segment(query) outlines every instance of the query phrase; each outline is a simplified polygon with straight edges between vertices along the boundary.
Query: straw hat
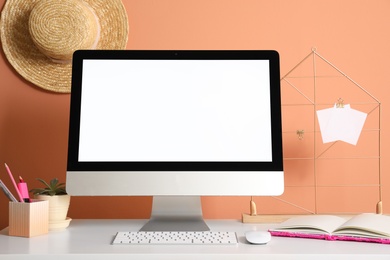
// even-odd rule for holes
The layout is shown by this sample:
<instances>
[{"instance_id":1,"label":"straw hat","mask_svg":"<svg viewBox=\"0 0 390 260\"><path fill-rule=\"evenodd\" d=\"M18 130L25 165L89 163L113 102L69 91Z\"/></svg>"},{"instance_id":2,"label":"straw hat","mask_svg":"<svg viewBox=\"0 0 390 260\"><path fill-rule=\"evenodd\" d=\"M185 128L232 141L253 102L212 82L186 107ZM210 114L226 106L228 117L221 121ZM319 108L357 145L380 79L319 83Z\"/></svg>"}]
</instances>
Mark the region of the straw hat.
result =
<instances>
[{"instance_id":1,"label":"straw hat","mask_svg":"<svg viewBox=\"0 0 390 260\"><path fill-rule=\"evenodd\" d=\"M125 49L128 36L128 22L126 11L120 0L7 0L1 14L0 25L0 33L3 50L9 62L23 78L46 90L63 93L69 93L71 89L71 61L73 52L78 49Z\"/></svg>"}]
</instances>

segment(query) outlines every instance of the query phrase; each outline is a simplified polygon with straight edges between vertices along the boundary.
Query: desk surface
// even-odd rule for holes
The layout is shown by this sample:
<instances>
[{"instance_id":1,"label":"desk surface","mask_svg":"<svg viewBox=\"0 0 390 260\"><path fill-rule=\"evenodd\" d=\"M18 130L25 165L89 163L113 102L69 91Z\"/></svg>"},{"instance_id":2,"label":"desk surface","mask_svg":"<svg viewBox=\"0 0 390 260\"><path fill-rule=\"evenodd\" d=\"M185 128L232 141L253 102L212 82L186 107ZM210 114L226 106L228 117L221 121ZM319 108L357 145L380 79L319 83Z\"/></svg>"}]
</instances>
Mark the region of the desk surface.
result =
<instances>
[{"instance_id":1,"label":"desk surface","mask_svg":"<svg viewBox=\"0 0 390 260\"><path fill-rule=\"evenodd\" d=\"M275 237L266 245L252 245L247 243L244 236L245 232L251 230L266 230L276 224L244 224L237 220L210 220L206 221L212 231L236 231L240 244L224 246L219 245L201 246L192 245L186 246L178 246L118 245L114 246L110 244L117 231L137 231L147 220L73 220L66 231L54 232L45 235L29 238L14 237L8 236L8 228L0 231L0 259L4 260L15 259L24 259L35 260L54 259L58 260L67 259L81 259L85 260L92 259L96 260L105 259L167 259L171 260L178 259L222 259L226 260L233 259L254 259L258 260L277 259L308 259L312 260L333 259L390 259L390 245L354 242L332 241L292 238Z\"/></svg>"}]
</instances>

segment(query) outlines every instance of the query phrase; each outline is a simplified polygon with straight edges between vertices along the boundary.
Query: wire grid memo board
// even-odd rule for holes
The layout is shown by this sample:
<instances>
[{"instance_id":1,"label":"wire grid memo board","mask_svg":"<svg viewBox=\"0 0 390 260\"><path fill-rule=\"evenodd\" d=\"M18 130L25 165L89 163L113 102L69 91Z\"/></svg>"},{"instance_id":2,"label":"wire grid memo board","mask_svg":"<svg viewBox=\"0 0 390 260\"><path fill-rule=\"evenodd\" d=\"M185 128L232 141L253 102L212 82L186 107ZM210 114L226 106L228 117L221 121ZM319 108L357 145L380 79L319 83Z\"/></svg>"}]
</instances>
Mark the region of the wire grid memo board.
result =
<instances>
[{"instance_id":1,"label":"wire grid memo board","mask_svg":"<svg viewBox=\"0 0 390 260\"><path fill-rule=\"evenodd\" d=\"M281 79L283 140L284 167L285 177L285 190L283 195L271 198L261 197L252 198L251 206L256 208L256 204L252 205L255 199L259 206L259 212L263 211L273 214L350 214L365 212L382 212L382 200L380 154L380 116L381 104L375 97L334 65L323 57L313 48L311 52L285 75ZM341 141L325 143L323 141L317 116L317 111L338 106L342 109L349 104L350 108L368 114L356 145ZM252 217L257 214L251 209ZM243 222L256 222L248 219ZM346 126L340 125L340 131Z\"/></svg>"}]
</instances>

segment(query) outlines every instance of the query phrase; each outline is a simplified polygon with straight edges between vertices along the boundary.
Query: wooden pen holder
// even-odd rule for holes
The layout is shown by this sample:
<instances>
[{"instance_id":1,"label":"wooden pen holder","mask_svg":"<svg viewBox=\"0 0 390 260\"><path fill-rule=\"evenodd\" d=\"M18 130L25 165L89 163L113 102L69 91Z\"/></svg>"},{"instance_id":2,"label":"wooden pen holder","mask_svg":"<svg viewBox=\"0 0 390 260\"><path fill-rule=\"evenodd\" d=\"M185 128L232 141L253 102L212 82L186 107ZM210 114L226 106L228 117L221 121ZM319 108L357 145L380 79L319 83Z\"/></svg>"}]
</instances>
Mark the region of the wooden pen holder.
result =
<instances>
[{"instance_id":1,"label":"wooden pen holder","mask_svg":"<svg viewBox=\"0 0 390 260\"><path fill-rule=\"evenodd\" d=\"M48 219L49 213L48 209L49 203L46 201L33 200L29 203L9 202L9 235L12 236L29 237L36 236L48 233L48 229L49 223Z\"/></svg>"}]
</instances>

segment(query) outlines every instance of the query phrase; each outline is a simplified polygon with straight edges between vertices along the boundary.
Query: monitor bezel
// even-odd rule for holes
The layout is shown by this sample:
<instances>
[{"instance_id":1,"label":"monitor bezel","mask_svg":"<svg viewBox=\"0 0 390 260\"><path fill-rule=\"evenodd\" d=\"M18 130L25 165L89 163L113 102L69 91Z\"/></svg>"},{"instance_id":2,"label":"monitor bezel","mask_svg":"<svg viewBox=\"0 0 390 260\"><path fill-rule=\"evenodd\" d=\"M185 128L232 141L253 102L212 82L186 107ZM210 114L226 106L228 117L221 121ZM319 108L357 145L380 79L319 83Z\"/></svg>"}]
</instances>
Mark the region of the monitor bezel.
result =
<instances>
[{"instance_id":1,"label":"monitor bezel","mask_svg":"<svg viewBox=\"0 0 390 260\"><path fill-rule=\"evenodd\" d=\"M281 106L279 55L276 51L270 50L159 50L80 50L75 52L73 56L72 73L72 83L71 94L68 151L67 171L159 171L179 171L183 172L196 171L283 171L282 139ZM268 60L270 67L270 94L271 100L272 152L272 162L195 162L193 161L187 162L80 162L78 159L81 101L82 93L82 78L83 60L94 60L92 59L105 60L115 59L124 60L128 59L155 60Z\"/></svg>"}]
</instances>

